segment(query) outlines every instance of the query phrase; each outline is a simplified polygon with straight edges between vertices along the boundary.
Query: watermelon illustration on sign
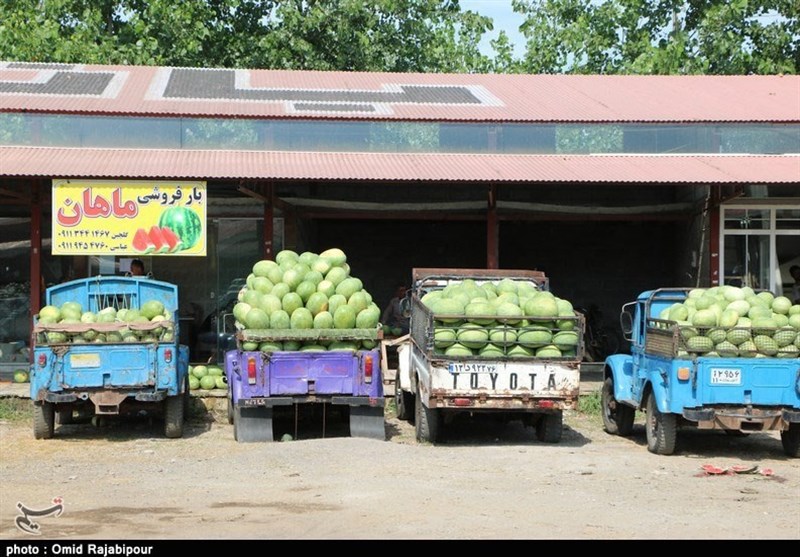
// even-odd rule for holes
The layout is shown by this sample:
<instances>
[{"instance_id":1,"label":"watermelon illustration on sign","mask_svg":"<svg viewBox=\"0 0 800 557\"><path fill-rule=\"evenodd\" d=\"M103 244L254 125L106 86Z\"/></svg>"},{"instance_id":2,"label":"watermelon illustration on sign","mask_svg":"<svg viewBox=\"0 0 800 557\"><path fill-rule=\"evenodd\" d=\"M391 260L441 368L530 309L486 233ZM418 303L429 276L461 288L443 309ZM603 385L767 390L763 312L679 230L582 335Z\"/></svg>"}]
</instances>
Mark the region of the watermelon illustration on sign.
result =
<instances>
[{"instance_id":1,"label":"watermelon illustration on sign","mask_svg":"<svg viewBox=\"0 0 800 557\"><path fill-rule=\"evenodd\" d=\"M155 249L155 245L153 243L146 230L140 227L136 232L131 243L133 249L142 254L149 254Z\"/></svg>"},{"instance_id":2,"label":"watermelon illustration on sign","mask_svg":"<svg viewBox=\"0 0 800 557\"><path fill-rule=\"evenodd\" d=\"M153 244L155 253L164 253L168 251L169 247L162 234L161 229L157 226L152 226L148 232L148 236Z\"/></svg>"},{"instance_id":3,"label":"watermelon illustration on sign","mask_svg":"<svg viewBox=\"0 0 800 557\"><path fill-rule=\"evenodd\" d=\"M160 232L163 239L166 243L168 247L168 252L173 253L182 249L182 242L180 238L173 232L168 228L164 227L160 228Z\"/></svg>"},{"instance_id":4,"label":"watermelon illustration on sign","mask_svg":"<svg viewBox=\"0 0 800 557\"><path fill-rule=\"evenodd\" d=\"M156 226L152 226L149 230L144 228L138 229L134 235L132 242L133 249L139 253L144 254L174 253L182 249L182 242L180 238L169 229Z\"/></svg>"},{"instance_id":5,"label":"watermelon illustration on sign","mask_svg":"<svg viewBox=\"0 0 800 557\"><path fill-rule=\"evenodd\" d=\"M169 229L176 237L180 239L181 245L180 249L185 250L192 248L200 239L202 232L202 224L200 218L197 213L186 207L171 207L162 213L158 225L162 229Z\"/></svg>"}]
</instances>

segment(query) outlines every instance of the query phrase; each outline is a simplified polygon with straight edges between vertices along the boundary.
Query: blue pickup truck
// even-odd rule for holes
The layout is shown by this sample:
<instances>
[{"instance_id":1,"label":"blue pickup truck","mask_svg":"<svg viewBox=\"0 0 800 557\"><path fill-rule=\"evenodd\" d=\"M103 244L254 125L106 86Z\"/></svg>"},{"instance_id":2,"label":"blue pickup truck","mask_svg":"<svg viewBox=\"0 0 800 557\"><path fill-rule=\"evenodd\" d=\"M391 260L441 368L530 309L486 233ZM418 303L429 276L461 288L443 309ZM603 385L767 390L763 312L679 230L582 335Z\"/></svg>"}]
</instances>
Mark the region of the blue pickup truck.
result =
<instances>
[{"instance_id":1,"label":"blue pickup truck","mask_svg":"<svg viewBox=\"0 0 800 557\"><path fill-rule=\"evenodd\" d=\"M627 436L632 432L636 410L645 411L647 445L650 452L663 455L675 453L678 428L716 429L735 435L763 431L779 431L785 455L800 457L800 330L797 326L800 313L787 302L770 310L752 310L755 306L769 307L773 294L745 293L749 302L745 302L742 292L730 290L715 291L717 301L701 289L662 288L641 293L637 300L622 307L622 329L631 345L631 353L612 355L605 360L602 399L604 429L611 434ZM716 325L708 312L716 313ZM738 311L746 316L736 319Z\"/></svg>"},{"instance_id":2,"label":"blue pickup truck","mask_svg":"<svg viewBox=\"0 0 800 557\"><path fill-rule=\"evenodd\" d=\"M68 423L76 412L85 415L107 416L145 411L164 415L165 437L174 438L183 436L184 417L189 395L188 379L189 347L178 344L178 286L165 282L135 277L101 277L73 280L46 290L46 305L34 319L32 336L33 358L30 375L34 417L34 435L38 440L53 437L57 416L59 423Z\"/></svg>"}]
</instances>

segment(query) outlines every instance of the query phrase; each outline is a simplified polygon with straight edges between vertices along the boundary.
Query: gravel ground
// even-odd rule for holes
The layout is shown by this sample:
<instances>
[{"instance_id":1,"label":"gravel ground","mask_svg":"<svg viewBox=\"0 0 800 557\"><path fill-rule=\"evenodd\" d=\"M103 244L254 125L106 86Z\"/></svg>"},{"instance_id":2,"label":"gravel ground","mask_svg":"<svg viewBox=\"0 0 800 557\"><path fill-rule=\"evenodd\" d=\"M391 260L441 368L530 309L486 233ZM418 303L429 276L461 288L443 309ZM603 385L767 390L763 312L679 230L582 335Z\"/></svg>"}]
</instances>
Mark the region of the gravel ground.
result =
<instances>
[{"instance_id":1,"label":"gravel ground","mask_svg":"<svg viewBox=\"0 0 800 557\"><path fill-rule=\"evenodd\" d=\"M18 501L32 509L46 509L55 497L63 498L64 513L38 519L42 538L57 539L447 539L800 539L800 460L785 457L777 433L756 433L737 438L717 432L680 431L678 454L659 457L648 452L640 416L631 438L614 437L603 432L599 416L573 412L566 414L563 440L557 444L538 443L532 430L515 421L505 424L488 417L456 420L446 429L446 441L436 446L415 442L412 425L397 420L389 409L386 420L387 442L350 437L333 415L324 439L312 416L301 416L301 438L286 442L241 445L233 440L232 425L206 417L191 420L183 439L165 439L160 422L144 419L113 420L98 427L90 423L58 426L53 440L34 440L28 417L0 421L0 539L25 540L31 537L15 527ZM709 463L726 470L735 465L752 465L755 473L708 475L700 468ZM277 438L293 432L291 419L278 423Z\"/></svg>"}]
</instances>

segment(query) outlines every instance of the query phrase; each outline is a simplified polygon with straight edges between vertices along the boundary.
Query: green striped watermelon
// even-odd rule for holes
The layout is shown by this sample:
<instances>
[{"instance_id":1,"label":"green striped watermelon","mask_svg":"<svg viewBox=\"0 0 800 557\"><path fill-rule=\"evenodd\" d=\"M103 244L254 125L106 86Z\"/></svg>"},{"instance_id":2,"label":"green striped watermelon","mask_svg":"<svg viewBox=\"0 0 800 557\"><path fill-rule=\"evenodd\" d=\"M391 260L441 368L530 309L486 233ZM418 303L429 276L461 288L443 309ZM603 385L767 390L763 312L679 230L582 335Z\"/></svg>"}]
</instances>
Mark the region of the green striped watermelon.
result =
<instances>
[{"instance_id":1,"label":"green striped watermelon","mask_svg":"<svg viewBox=\"0 0 800 557\"><path fill-rule=\"evenodd\" d=\"M202 224L197 213L185 207L172 207L163 212L159 220L158 226L162 228L166 228L172 231L181 241L181 250L189 249L195 245L200 238L202 231Z\"/></svg>"}]
</instances>

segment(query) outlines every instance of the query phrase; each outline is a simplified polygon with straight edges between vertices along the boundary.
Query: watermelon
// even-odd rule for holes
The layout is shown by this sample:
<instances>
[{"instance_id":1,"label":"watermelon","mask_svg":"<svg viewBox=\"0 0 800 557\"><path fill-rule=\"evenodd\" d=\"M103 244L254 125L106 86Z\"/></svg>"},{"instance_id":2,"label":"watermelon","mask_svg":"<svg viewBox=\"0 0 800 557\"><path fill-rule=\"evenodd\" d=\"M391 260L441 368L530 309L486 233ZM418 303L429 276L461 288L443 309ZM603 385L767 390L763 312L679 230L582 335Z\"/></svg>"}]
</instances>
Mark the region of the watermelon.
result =
<instances>
[{"instance_id":1,"label":"watermelon","mask_svg":"<svg viewBox=\"0 0 800 557\"><path fill-rule=\"evenodd\" d=\"M54 324L60 321L62 317L62 310L55 306L50 305L46 305L40 309L39 314L39 322L46 324Z\"/></svg>"},{"instance_id":2,"label":"watermelon","mask_svg":"<svg viewBox=\"0 0 800 557\"><path fill-rule=\"evenodd\" d=\"M158 223L159 227L168 229L176 235L181 241L182 249L189 249L195 246L200 239L203 232L203 224L196 212L186 207L176 207L169 208L162 213Z\"/></svg>"},{"instance_id":3,"label":"watermelon","mask_svg":"<svg viewBox=\"0 0 800 557\"><path fill-rule=\"evenodd\" d=\"M198 379L208 375L208 367L204 365L197 365L192 368L192 375Z\"/></svg>"},{"instance_id":4,"label":"watermelon","mask_svg":"<svg viewBox=\"0 0 800 557\"><path fill-rule=\"evenodd\" d=\"M155 317L164 313L165 308L163 303L157 300L148 300L141 305L140 309L140 313L149 320L151 320Z\"/></svg>"},{"instance_id":5,"label":"watermelon","mask_svg":"<svg viewBox=\"0 0 800 557\"><path fill-rule=\"evenodd\" d=\"M310 310L304 307L298 307L290 314L290 329L309 329L313 328L314 318Z\"/></svg>"},{"instance_id":6,"label":"watermelon","mask_svg":"<svg viewBox=\"0 0 800 557\"><path fill-rule=\"evenodd\" d=\"M337 248L331 248L326 250L319 254L319 257L324 259L328 261L332 266L336 266L341 267L346 263L347 258L345 253L341 249Z\"/></svg>"}]
</instances>

